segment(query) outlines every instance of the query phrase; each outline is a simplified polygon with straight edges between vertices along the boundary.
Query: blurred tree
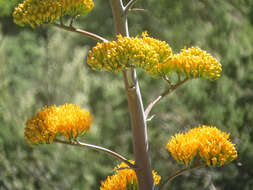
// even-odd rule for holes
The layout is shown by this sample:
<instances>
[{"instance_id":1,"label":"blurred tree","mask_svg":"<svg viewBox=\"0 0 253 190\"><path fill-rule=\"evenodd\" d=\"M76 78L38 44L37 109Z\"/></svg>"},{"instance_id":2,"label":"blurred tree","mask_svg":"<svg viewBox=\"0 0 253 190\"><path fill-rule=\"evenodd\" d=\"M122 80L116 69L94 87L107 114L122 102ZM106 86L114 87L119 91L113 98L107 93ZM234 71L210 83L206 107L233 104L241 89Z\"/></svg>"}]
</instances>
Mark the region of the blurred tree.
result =
<instances>
[{"instance_id":1,"label":"blurred tree","mask_svg":"<svg viewBox=\"0 0 253 190\"><path fill-rule=\"evenodd\" d=\"M16 3L23 1L21 0L11 0L7 1L3 0L0 0L0 14L1 18L3 16L9 16L12 14L13 8L18 4Z\"/></svg>"}]
</instances>

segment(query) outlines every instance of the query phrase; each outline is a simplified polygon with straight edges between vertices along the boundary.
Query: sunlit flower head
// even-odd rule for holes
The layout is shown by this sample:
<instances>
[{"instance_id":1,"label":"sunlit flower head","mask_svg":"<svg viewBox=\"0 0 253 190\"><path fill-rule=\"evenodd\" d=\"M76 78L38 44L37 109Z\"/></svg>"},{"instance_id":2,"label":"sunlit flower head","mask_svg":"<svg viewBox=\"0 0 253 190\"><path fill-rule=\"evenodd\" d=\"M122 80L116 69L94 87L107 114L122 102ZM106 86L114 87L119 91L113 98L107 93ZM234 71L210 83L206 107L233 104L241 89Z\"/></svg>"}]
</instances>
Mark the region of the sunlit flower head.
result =
<instances>
[{"instance_id":1,"label":"sunlit flower head","mask_svg":"<svg viewBox=\"0 0 253 190\"><path fill-rule=\"evenodd\" d=\"M92 122L92 118L89 112L80 108L79 106L71 104L67 104L60 106L55 106L46 107L42 110L38 110L37 114L26 122L25 137L30 144L47 143L52 143L55 137L59 135L63 135L68 140L75 138L83 134L89 130Z\"/></svg>"},{"instance_id":2,"label":"sunlit flower head","mask_svg":"<svg viewBox=\"0 0 253 190\"><path fill-rule=\"evenodd\" d=\"M159 67L160 73L167 75L173 72L183 73L186 77L191 78L199 78L212 79L216 79L220 77L220 74L222 70L222 65L213 57L208 53L206 51L202 50L198 47L193 47L186 49L182 49L180 53L178 54L174 54L170 60L165 64L160 64Z\"/></svg>"},{"instance_id":3,"label":"sunlit flower head","mask_svg":"<svg viewBox=\"0 0 253 190\"><path fill-rule=\"evenodd\" d=\"M183 163L188 166L197 159L202 160L206 165L211 166L221 166L237 158L237 152L234 145L229 139L229 134L222 132L218 129L216 127L203 125L198 127L199 128L194 128L185 133L180 133L173 136L170 140L167 145L167 149L171 154L178 162Z\"/></svg>"},{"instance_id":4,"label":"sunlit flower head","mask_svg":"<svg viewBox=\"0 0 253 190\"><path fill-rule=\"evenodd\" d=\"M115 166L114 172L115 170L115 174L106 178L106 180L101 182L100 190L126 190L129 188L126 187L133 187L129 189L133 189L137 189L137 187L138 183L136 174L134 170L130 168L128 168L128 165L124 163L121 163L121 164L116 167ZM155 185L157 185L159 182L161 178L155 171L152 171ZM133 164L134 164L134 161L129 161Z\"/></svg>"},{"instance_id":5,"label":"sunlit flower head","mask_svg":"<svg viewBox=\"0 0 253 190\"><path fill-rule=\"evenodd\" d=\"M65 15L70 15L75 16L80 15L84 15L91 11L93 9L94 5L93 1L91 0L25 0L21 3L15 8L13 13L14 21L17 24L23 26L27 24L34 28L36 26L38 26L45 23L52 23L56 20Z\"/></svg>"},{"instance_id":6,"label":"sunlit flower head","mask_svg":"<svg viewBox=\"0 0 253 190\"><path fill-rule=\"evenodd\" d=\"M128 67L142 68L148 73L152 74L151 69L156 65L161 62L167 62L170 58L172 54L172 51L170 47L166 42L155 39L148 36L146 32L142 33L142 38L138 37L125 37L118 35L116 41L99 43L90 51L87 60L88 65L94 70L103 70L117 72L124 69Z\"/></svg>"}]
</instances>

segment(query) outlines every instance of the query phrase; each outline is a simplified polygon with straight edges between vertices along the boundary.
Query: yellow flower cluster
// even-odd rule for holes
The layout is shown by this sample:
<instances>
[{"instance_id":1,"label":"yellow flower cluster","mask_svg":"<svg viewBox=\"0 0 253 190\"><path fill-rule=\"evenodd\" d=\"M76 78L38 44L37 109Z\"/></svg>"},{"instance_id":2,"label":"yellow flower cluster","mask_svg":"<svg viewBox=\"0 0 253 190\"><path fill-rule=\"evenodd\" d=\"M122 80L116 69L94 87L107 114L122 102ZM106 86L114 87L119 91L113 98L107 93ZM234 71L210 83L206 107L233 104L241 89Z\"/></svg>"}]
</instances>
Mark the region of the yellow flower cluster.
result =
<instances>
[{"instance_id":1,"label":"yellow flower cluster","mask_svg":"<svg viewBox=\"0 0 253 190\"><path fill-rule=\"evenodd\" d=\"M156 65L161 62L167 62L170 58L172 54L172 51L170 47L166 42L157 40L148 36L146 32L142 33L142 38L136 37L123 37L120 35L117 36L117 41L98 43L89 53L87 60L88 65L94 70L101 70L103 69L107 71L112 71L117 72L126 68L127 67L138 67L143 68L147 73Z\"/></svg>"},{"instance_id":2,"label":"yellow flower cluster","mask_svg":"<svg viewBox=\"0 0 253 190\"><path fill-rule=\"evenodd\" d=\"M215 79L219 78L222 70L222 67L220 63L213 57L205 51L202 50L198 47L192 47L188 49L182 49L180 53L178 54L174 54L169 62L165 63L166 64L161 64L158 66L160 71L159 72L164 74L166 75L174 71L175 72L184 73L186 77L191 78L198 78Z\"/></svg>"},{"instance_id":3,"label":"yellow flower cluster","mask_svg":"<svg viewBox=\"0 0 253 190\"><path fill-rule=\"evenodd\" d=\"M106 180L101 182L100 190L127 190L127 187L136 186L138 185L137 178L136 174L134 170L130 168L128 168L128 165L124 163L122 163L119 165L114 169L116 174L112 175L113 176L108 176ZM161 177L154 171L152 171L155 185L157 185L160 181ZM129 161L133 164L134 164L134 161ZM136 187L132 189L137 189Z\"/></svg>"},{"instance_id":4,"label":"yellow flower cluster","mask_svg":"<svg viewBox=\"0 0 253 190\"><path fill-rule=\"evenodd\" d=\"M15 8L13 13L14 21L17 24L23 26L26 24L30 25L33 28L40 25L44 23L52 23L57 19L65 15L73 15L71 16L80 15L84 15L86 14L93 9L94 5L93 1L91 0L25 0Z\"/></svg>"},{"instance_id":5,"label":"yellow flower cluster","mask_svg":"<svg viewBox=\"0 0 253 190\"><path fill-rule=\"evenodd\" d=\"M229 134L222 132L215 127L211 126L206 126L204 125L190 130L186 133L182 134L177 134L171 138L167 145L167 149L178 162L183 163L188 166L196 159L200 159L204 161L208 166L221 166L228 162L229 162L237 158L237 151L232 143L229 139Z\"/></svg>"},{"instance_id":6,"label":"yellow flower cluster","mask_svg":"<svg viewBox=\"0 0 253 190\"><path fill-rule=\"evenodd\" d=\"M85 110L82 110L79 106L71 104L65 104L61 106L52 106L44 108L44 110L38 110L37 114L26 122L25 137L30 144L47 143L52 143L56 135L63 135L68 141L79 136L88 131L92 122L92 118L89 112Z\"/></svg>"},{"instance_id":7,"label":"yellow flower cluster","mask_svg":"<svg viewBox=\"0 0 253 190\"><path fill-rule=\"evenodd\" d=\"M189 78L198 78L215 79L219 78L222 70L222 66L216 59L206 52L197 47L193 47L188 49L184 49L178 54L172 54L172 51L169 45L165 42L157 40L148 36L146 32L143 32L142 38L134 37L122 37L121 35L117 36L117 41L99 43L90 51L87 60L88 65L94 70L104 70L117 72L126 68L127 67L138 67L143 69L152 76L159 77L164 77L169 75L174 72L182 73Z\"/></svg>"}]
</instances>

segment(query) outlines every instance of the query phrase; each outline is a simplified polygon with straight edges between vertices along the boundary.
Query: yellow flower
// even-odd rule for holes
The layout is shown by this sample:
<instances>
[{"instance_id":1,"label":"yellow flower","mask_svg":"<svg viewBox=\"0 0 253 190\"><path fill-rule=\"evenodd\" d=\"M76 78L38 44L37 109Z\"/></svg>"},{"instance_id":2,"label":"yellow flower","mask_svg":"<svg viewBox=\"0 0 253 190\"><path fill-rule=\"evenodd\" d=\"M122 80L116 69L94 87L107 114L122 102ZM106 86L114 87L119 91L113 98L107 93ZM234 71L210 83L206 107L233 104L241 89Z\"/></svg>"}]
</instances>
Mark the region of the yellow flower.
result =
<instances>
[{"instance_id":1,"label":"yellow flower","mask_svg":"<svg viewBox=\"0 0 253 190\"><path fill-rule=\"evenodd\" d=\"M130 168L128 168L128 165L122 162L121 164L116 167L115 166L114 172L115 170L115 174L111 176L108 176L106 180L101 182L100 190L126 190L128 186L129 187L136 186L138 185L137 178L136 174L134 170ZM154 183L157 185L159 182L161 178L155 171L152 171L154 180ZM134 164L134 161L129 161L133 164Z\"/></svg>"},{"instance_id":2,"label":"yellow flower","mask_svg":"<svg viewBox=\"0 0 253 190\"><path fill-rule=\"evenodd\" d=\"M222 132L215 127L211 126L206 126L204 125L197 128L192 129L187 132L183 134L177 134L173 136L170 140L167 145L167 149L171 154L178 162L183 163L188 166L193 162L195 158L203 160L208 166L212 165L213 166L221 166L228 162L229 162L237 158L237 152L234 145L229 139L229 134Z\"/></svg>"},{"instance_id":3,"label":"yellow flower","mask_svg":"<svg viewBox=\"0 0 253 190\"><path fill-rule=\"evenodd\" d=\"M152 70L158 63L163 62L167 62L170 58L172 54L172 51L170 47L166 42L157 40L148 36L146 32L142 33L142 38L136 37L125 37L118 35L116 41L99 43L90 51L87 60L88 65L94 70L102 70L117 72L122 70L128 67L138 67L143 69L151 75L155 75L157 73L153 73Z\"/></svg>"},{"instance_id":4,"label":"yellow flower","mask_svg":"<svg viewBox=\"0 0 253 190\"><path fill-rule=\"evenodd\" d=\"M71 104L66 104L61 106L52 106L44 108L44 110L38 110L37 114L26 122L25 137L30 144L47 143L52 143L56 135L63 135L68 141L79 136L88 131L92 122L92 118L89 112L85 110L82 110L79 106Z\"/></svg>"},{"instance_id":5,"label":"yellow flower","mask_svg":"<svg viewBox=\"0 0 253 190\"><path fill-rule=\"evenodd\" d=\"M178 54L173 55L170 46L165 42L149 37L146 32L142 33L142 38L136 37L123 37L119 34L116 41L99 43L90 51L87 60L88 65L94 70L103 70L117 72L129 67L142 68L150 75L156 77L164 77L176 72L177 73L182 73L189 78L198 78L215 79L219 78L222 70L222 66L216 59L206 52L197 47L193 47L188 49L184 49Z\"/></svg>"},{"instance_id":6,"label":"yellow flower","mask_svg":"<svg viewBox=\"0 0 253 190\"><path fill-rule=\"evenodd\" d=\"M188 49L182 49L180 53L178 54L174 54L171 59L167 63L159 65L159 72L165 74L163 75L167 75L171 73L171 72L175 72L184 73L185 76L189 78L199 78L212 79L216 79L220 77L220 74L222 70L222 67L220 63L213 57L205 51L202 50L198 47L192 47Z\"/></svg>"},{"instance_id":7,"label":"yellow flower","mask_svg":"<svg viewBox=\"0 0 253 190\"><path fill-rule=\"evenodd\" d=\"M30 25L33 28L40 25L44 23L52 23L56 20L65 15L70 15L74 16L79 15L85 15L93 9L94 5L94 4L92 0L25 0L21 3L15 8L13 13L14 21L17 24L23 26L26 24Z\"/></svg>"}]
</instances>

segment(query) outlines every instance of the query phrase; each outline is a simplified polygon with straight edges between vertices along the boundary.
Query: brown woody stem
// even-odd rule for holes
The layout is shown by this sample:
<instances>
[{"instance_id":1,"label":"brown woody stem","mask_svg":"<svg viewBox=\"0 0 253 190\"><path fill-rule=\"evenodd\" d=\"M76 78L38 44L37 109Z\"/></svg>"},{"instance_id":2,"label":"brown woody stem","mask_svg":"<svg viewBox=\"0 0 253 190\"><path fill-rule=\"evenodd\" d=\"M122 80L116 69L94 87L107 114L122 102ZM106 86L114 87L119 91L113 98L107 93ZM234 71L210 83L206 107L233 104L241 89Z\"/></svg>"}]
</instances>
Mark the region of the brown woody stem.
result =
<instances>
[{"instance_id":1,"label":"brown woody stem","mask_svg":"<svg viewBox=\"0 0 253 190\"><path fill-rule=\"evenodd\" d=\"M80 34L96 40L97 41L104 42L109 41L104 38L96 34L90 32L84 31L86 30L77 29L73 27L63 25L55 23L50 24L56 27L64 30L73 32L78 33Z\"/></svg>"},{"instance_id":2,"label":"brown woody stem","mask_svg":"<svg viewBox=\"0 0 253 190\"><path fill-rule=\"evenodd\" d=\"M141 12L142 11L143 12L147 10L140 8L132 8L127 11L129 12Z\"/></svg>"},{"instance_id":3,"label":"brown woody stem","mask_svg":"<svg viewBox=\"0 0 253 190\"><path fill-rule=\"evenodd\" d=\"M132 9L130 8L135 4L137 0L130 0L124 8L124 12L126 15L128 11Z\"/></svg>"},{"instance_id":4,"label":"brown woody stem","mask_svg":"<svg viewBox=\"0 0 253 190\"><path fill-rule=\"evenodd\" d=\"M148 142L146 122L145 118L143 105L140 91L138 83L138 79L136 74L136 70L134 68L130 68L123 71L123 75L124 79L125 89L128 100L128 105L130 114L132 134L133 138L133 144L135 163L137 167L136 173L138 181L139 189L142 190L154 190L154 182L152 173L151 164L150 158L148 150ZM110 0L110 3L112 10L114 22L115 34L120 34L123 36L129 36L128 30L127 17L126 11L131 7L135 0L129 2L125 8L122 1L123 0Z\"/></svg>"},{"instance_id":5,"label":"brown woody stem","mask_svg":"<svg viewBox=\"0 0 253 190\"><path fill-rule=\"evenodd\" d=\"M183 84L188 80L190 79L186 78L184 80L180 81L176 84L175 85L171 85L170 88L165 91L155 99L151 102L145 110L145 115L146 119L147 119L150 112L154 105L157 103L164 97L176 89L178 89L176 88ZM169 83L170 85L170 82Z\"/></svg>"},{"instance_id":6,"label":"brown woody stem","mask_svg":"<svg viewBox=\"0 0 253 190\"><path fill-rule=\"evenodd\" d=\"M105 152L119 159L124 162L131 168L136 169L136 166L128 161L126 158L119 154L109 149L96 145L85 143L81 142L77 140L73 141L65 141L58 139L54 139L54 142L70 145L75 146L86 147L101 151Z\"/></svg>"},{"instance_id":7,"label":"brown woody stem","mask_svg":"<svg viewBox=\"0 0 253 190\"><path fill-rule=\"evenodd\" d=\"M160 186L159 190L162 190L169 181L182 174L187 171L197 168L204 166L204 165L199 164L195 164L195 165L179 170L175 171L172 175L168 176L164 182L163 180L163 182Z\"/></svg>"}]
</instances>

